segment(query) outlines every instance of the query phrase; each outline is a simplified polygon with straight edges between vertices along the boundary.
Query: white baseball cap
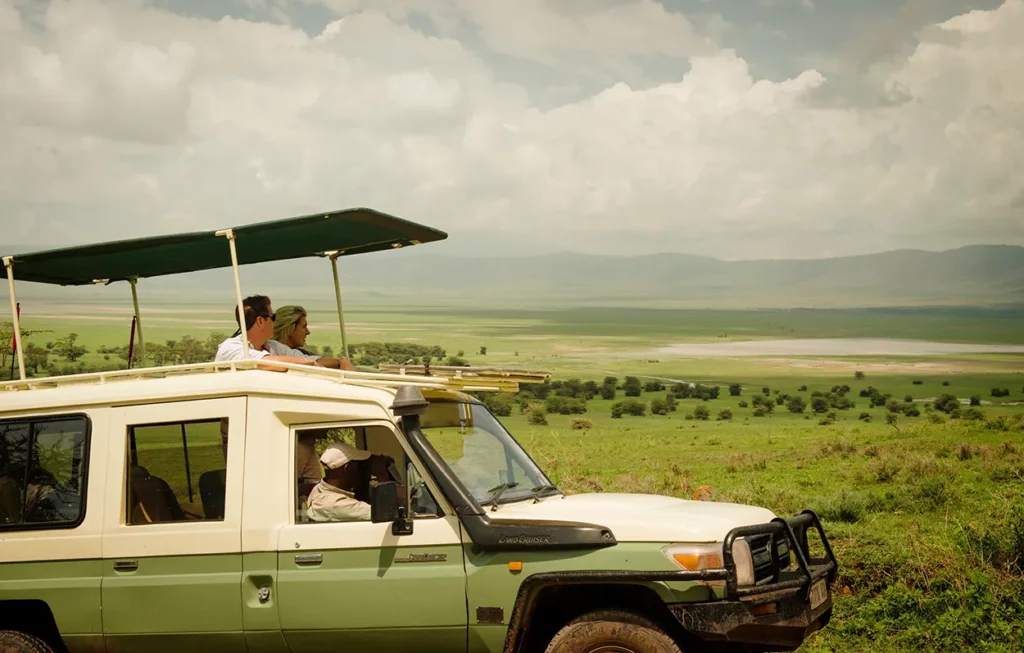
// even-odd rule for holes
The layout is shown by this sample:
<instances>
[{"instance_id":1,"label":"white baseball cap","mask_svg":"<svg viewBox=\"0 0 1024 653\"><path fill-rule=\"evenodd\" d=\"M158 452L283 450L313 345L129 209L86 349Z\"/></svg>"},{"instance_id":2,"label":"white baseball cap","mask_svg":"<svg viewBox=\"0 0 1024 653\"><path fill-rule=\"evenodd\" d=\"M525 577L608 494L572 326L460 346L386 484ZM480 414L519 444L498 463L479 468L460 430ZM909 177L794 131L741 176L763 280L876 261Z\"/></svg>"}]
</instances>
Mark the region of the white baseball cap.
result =
<instances>
[{"instance_id":1,"label":"white baseball cap","mask_svg":"<svg viewBox=\"0 0 1024 653\"><path fill-rule=\"evenodd\" d=\"M371 455L370 451L361 450L344 443L335 443L328 447L320 457L320 461L327 469L336 469L341 467L351 461L359 461L368 459Z\"/></svg>"}]
</instances>

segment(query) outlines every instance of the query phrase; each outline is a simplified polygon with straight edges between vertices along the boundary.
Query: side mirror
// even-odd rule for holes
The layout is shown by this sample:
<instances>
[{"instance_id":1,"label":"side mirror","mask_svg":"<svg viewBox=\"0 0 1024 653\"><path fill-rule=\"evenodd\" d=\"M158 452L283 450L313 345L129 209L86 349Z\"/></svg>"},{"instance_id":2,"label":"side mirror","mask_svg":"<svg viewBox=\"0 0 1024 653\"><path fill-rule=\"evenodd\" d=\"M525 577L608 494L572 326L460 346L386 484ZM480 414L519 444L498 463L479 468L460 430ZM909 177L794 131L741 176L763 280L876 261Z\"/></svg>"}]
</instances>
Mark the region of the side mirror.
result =
<instances>
[{"instance_id":1,"label":"side mirror","mask_svg":"<svg viewBox=\"0 0 1024 653\"><path fill-rule=\"evenodd\" d=\"M392 534L397 536L410 534L414 531L412 521L408 519L406 506L400 505L399 499L398 486L394 481L375 484L370 490L371 523L392 523Z\"/></svg>"}]
</instances>

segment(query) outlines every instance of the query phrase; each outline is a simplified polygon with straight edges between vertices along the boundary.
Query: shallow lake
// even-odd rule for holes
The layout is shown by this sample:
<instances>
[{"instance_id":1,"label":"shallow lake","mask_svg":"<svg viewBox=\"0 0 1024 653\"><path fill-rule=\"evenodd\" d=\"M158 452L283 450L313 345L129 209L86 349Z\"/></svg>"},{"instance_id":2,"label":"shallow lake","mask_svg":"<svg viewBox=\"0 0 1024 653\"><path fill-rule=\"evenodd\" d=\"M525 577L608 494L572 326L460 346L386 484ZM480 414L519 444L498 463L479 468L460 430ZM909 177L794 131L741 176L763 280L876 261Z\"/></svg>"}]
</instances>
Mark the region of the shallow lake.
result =
<instances>
[{"instance_id":1,"label":"shallow lake","mask_svg":"<svg viewBox=\"0 0 1024 653\"><path fill-rule=\"evenodd\" d=\"M667 356L716 357L770 356L909 356L977 353L1024 353L1024 345L982 344L949 343L920 340L875 338L823 338L819 339L790 339L747 341L716 343L687 343L670 345L653 350L653 354Z\"/></svg>"}]
</instances>

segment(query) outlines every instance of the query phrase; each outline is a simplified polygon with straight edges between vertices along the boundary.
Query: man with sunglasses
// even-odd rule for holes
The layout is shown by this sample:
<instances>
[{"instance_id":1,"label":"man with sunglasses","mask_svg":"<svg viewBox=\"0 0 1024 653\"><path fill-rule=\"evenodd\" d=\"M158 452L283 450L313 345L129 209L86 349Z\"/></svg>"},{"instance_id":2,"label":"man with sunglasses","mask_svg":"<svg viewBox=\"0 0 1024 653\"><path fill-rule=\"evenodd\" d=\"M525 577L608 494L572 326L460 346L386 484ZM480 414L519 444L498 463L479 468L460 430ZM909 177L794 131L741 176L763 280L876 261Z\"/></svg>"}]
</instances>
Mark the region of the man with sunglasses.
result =
<instances>
[{"instance_id":1,"label":"man with sunglasses","mask_svg":"<svg viewBox=\"0 0 1024 653\"><path fill-rule=\"evenodd\" d=\"M258 295L254 295L244 299L242 304L249 347L249 359L271 362L281 362L317 366L317 361L299 357L274 355L268 350L267 343L272 338L274 330L274 315L269 297ZM236 308L236 321L240 326L233 336L225 340L219 345L215 361L240 361L245 359L241 331L241 322Z\"/></svg>"}]
</instances>

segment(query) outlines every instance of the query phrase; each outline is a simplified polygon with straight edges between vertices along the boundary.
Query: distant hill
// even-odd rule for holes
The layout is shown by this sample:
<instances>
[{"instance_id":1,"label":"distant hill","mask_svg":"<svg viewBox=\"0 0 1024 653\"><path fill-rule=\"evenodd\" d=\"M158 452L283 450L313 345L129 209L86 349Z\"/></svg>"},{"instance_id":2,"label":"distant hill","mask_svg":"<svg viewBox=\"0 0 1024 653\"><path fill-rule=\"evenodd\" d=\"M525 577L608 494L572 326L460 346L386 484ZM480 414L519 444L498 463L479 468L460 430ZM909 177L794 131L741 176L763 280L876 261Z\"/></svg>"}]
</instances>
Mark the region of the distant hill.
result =
<instances>
[{"instance_id":1,"label":"distant hill","mask_svg":"<svg viewBox=\"0 0 1024 653\"><path fill-rule=\"evenodd\" d=\"M757 308L897 306L973 306L1024 305L1024 246L970 246L942 252L903 250L860 256L804 260L763 260L730 262L686 254L662 254L624 257L568 253L525 257L449 256L432 245L342 259L339 265L346 299L372 304L527 305L637 305L666 307ZM329 264L322 260L302 260L242 268L243 292L266 292L281 301L324 301L334 298ZM232 300L231 272L221 270L140 282L140 291L153 298L220 302ZM22 283L24 296L66 297L70 300L127 296L127 288L62 289Z\"/></svg>"}]
</instances>

